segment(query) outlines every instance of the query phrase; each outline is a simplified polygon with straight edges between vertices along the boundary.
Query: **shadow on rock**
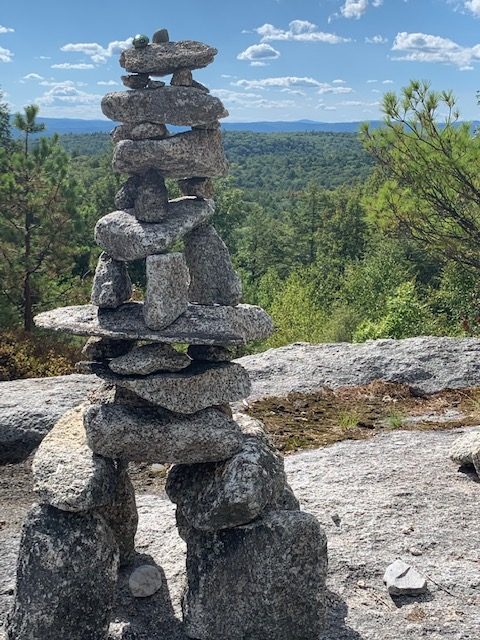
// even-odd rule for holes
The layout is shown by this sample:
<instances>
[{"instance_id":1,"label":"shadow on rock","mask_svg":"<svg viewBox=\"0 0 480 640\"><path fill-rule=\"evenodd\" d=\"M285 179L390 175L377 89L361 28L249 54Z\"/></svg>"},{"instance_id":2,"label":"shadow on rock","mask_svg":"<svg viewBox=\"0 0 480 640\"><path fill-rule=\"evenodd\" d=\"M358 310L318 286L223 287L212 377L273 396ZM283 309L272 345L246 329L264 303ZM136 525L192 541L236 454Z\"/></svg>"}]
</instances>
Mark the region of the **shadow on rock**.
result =
<instances>
[{"instance_id":1,"label":"shadow on rock","mask_svg":"<svg viewBox=\"0 0 480 640\"><path fill-rule=\"evenodd\" d=\"M348 607L345 601L341 599L339 595L327 590L327 616L325 630L320 640L363 640L363 637L356 631L346 625L345 620L348 614Z\"/></svg>"},{"instance_id":2,"label":"shadow on rock","mask_svg":"<svg viewBox=\"0 0 480 640\"><path fill-rule=\"evenodd\" d=\"M183 624L175 615L165 574L161 566L156 563L150 555L142 554L136 554L134 563L122 569L119 576L115 606L112 615L112 622L110 628L109 640L188 640L183 630ZM130 591L128 582L133 569L143 565L153 565L159 570L162 577L162 584L159 590L152 596L144 598L134 598Z\"/></svg>"},{"instance_id":3,"label":"shadow on rock","mask_svg":"<svg viewBox=\"0 0 480 640\"><path fill-rule=\"evenodd\" d=\"M427 590L424 594L420 594L415 596L397 596L391 597L391 601L397 609L403 608L405 606L424 603L433 601L434 597L432 593Z\"/></svg>"},{"instance_id":4,"label":"shadow on rock","mask_svg":"<svg viewBox=\"0 0 480 640\"><path fill-rule=\"evenodd\" d=\"M469 464L463 464L465 465L460 466L458 470L458 472L463 474L467 476L473 481L477 483L480 483L480 479L478 475L474 466Z\"/></svg>"}]
</instances>

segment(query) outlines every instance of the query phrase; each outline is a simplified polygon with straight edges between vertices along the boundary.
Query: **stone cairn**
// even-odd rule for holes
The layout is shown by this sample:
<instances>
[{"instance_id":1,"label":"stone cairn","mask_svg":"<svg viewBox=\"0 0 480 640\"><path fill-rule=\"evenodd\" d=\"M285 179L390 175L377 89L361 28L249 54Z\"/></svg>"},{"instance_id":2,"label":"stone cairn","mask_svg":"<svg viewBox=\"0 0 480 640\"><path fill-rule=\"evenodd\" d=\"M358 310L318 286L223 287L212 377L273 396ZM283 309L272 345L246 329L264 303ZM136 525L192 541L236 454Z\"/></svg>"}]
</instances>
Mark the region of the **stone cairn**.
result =
<instances>
[{"instance_id":1,"label":"stone cairn","mask_svg":"<svg viewBox=\"0 0 480 640\"><path fill-rule=\"evenodd\" d=\"M271 319L261 308L240 304L241 284L233 269L226 246L209 221L214 213L212 178L228 172L218 120L228 115L220 100L192 78L192 70L208 66L218 51L196 41L170 42L166 30L156 31L151 45L145 36L137 36L119 60L128 75L121 78L128 91L107 94L101 103L105 116L122 123L113 130L113 170L131 175L115 196L116 211L102 217L96 225L95 239L103 250L94 276L91 305L58 309L36 316L38 327L88 336L82 366L104 380L86 403L65 414L43 441L33 461L34 488L39 499L24 523L17 572L16 595L6 631L8 640L106 640L119 568L132 562L137 519L134 490L126 469L130 460L171 465L166 486L167 495L177 506L177 529L187 544L187 585L182 602L185 632L189 637L207 640L316 640L321 632L325 613L326 538L315 517L303 512L286 480L282 456L274 449L261 423L241 413L233 416L228 403L246 398L251 391L247 371L232 361L234 346L266 338L272 331ZM144 303L129 301L133 291L126 266L133 260L145 260L147 283ZM169 201L165 178L176 178L184 197ZM166 124L192 127L185 132L170 136ZM170 86L150 78L172 75ZM186 352L174 349L173 344L189 345Z\"/></svg>"}]
</instances>

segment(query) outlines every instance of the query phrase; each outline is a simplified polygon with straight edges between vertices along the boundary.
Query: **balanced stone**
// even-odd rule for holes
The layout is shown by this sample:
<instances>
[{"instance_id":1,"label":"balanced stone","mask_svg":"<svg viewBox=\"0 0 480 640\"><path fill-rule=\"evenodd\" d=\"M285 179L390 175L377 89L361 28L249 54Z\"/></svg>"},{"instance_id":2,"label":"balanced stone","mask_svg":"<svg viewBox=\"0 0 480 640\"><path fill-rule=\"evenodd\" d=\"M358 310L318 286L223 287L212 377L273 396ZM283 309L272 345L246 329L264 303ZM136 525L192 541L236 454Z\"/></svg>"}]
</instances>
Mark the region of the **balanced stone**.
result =
<instances>
[{"instance_id":1,"label":"balanced stone","mask_svg":"<svg viewBox=\"0 0 480 640\"><path fill-rule=\"evenodd\" d=\"M184 196L193 196L206 199L213 198L214 193L214 189L212 180L207 178L190 178L179 181L178 184L181 191Z\"/></svg>"},{"instance_id":2,"label":"balanced stone","mask_svg":"<svg viewBox=\"0 0 480 640\"><path fill-rule=\"evenodd\" d=\"M427 584L425 578L412 567L401 560L399 558L387 568L383 579L390 595L396 596L401 595L418 595L426 592L427 588Z\"/></svg>"},{"instance_id":3,"label":"balanced stone","mask_svg":"<svg viewBox=\"0 0 480 640\"><path fill-rule=\"evenodd\" d=\"M102 253L99 258L95 273L91 297L91 303L101 308L116 308L125 302L129 300L132 294L132 284L128 272L126 264L115 260L105 253Z\"/></svg>"},{"instance_id":4,"label":"balanced stone","mask_svg":"<svg viewBox=\"0 0 480 640\"><path fill-rule=\"evenodd\" d=\"M173 75L171 81L171 86L180 86L191 87L193 83L193 79L191 70L187 69L178 69Z\"/></svg>"},{"instance_id":5,"label":"balanced stone","mask_svg":"<svg viewBox=\"0 0 480 640\"><path fill-rule=\"evenodd\" d=\"M136 342L132 340L114 340L109 338L97 337L92 337L87 340L84 346L81 353L87 360L94 361L101 361L119 357L125 354L132 349Z\"/></svg>"},{"instance_id":6,"label":"balanced stone","mask_svg":"<svg viewBox=\"0 0 480 640\"><path fill-rule=\"evenodd\" d=\"M188 198L181 198L169 202L169 216L163 223L143 223L136 218L133 210L123 211L117 211L106 215L97 222L95 229L95 240L104 250L116 260L125 261L141 260L150 255L165 253L171 245L197 226L207 221L214 214L214 206L213 201Z\"/></svg>"},{"instance_id":7,"label":"balanced stone","mask_svg":"<svg viewBox=\"0 0 480 640\"><path fill-rule=\"evenodd\" d=\"M146 87L149 81L149 74L132 74L130 75L125 75L121 76L122 83L128 88L137 90L142 89Z\"/></svg>"},{"instance_id":8,"label":"balanced stone","mask_svg":"<svg viewBox=\"0 0 480 640\"><path fill-rule=\"evenodd\" d=\"M144 317L146 326L151 329L160 330L172 324L179 316L185 312L188 306L188 290L190 282L190 277L184 256L181 252L162 255L149 255L146 260L146 276L147 282L144 305Z\"/></svg>"},{"instance_id":9,"label":"balanced stone","mask_svg":"<svg viewBox=\"0 0 480 640\"><path fill-rule=\"evenodd\" d=\"M226 362L231 361L234 357L233 351L225 347L206 345L190 345L187 350L188 356L194 360L198 361L213 362Z\"/></svg>"},{"instance_id":10,"label":"balanced stone","mask_svg":"<svg viewBox=\"0 0 480 640\"><path fill-rule=\"evenodd\" d=\"M128 178L119 189L115 196L114 203L118 210L122 210L133 209L135 202L142 179L142 175L136 175Z\"/></svg>"},{"instance_id":11,"label":"balanced stone","mask_svg":"<svg viewBox=\"0 0 480 640\"><path fill-rule=\"evenodd\" d=\"M17 570L16 593L15 602L7 624L7 640L103 640L107 637L118 567L118 548L112 532L102 517L94 513L84 514L67 513L50 506L34 506L28 515L23 528Z\"/></svg>"},{"instance_id":12,"label":"balanced stone","mask_svg":"<svg viewBox=\"0 0 480 640\"><path fill-rule=\"evenodd\" d=\"M235 306L240 302L242 295L241 281L234 270L227 247L212 225L202 225L185 236L185 258L190 274L191 281L189 291L189 301L205 305L215 304Z\"/></svg>"},{"instance_id":13,"label":"balanced stone","mask_svg":"<svg viewBox=\"0 0 480 640\"><path fill-rule=\"evenodd\" d=\"M239 452L225 462L195 465L179 465L172 468L168 477L166 488L169 498L177 505L188 522L194 528L207 531L236 527L256 519L270 502L276 500L283 490L286 482L283 463L283 459L277 451L261 440L254 438L248 438Z\"/></svg>"},{"instance_id":14,"label":"balanced stone","mask_svg":"<svg viewBox=\"0 0 480 640\"><path fill-rule=\"evenodd\" d=\"M158 408L138 407L116 404L90 405L85 414L85 426L90 447L101 455L126 460L151 463L166 464L213 462L226 460L239 450L244 440L242 432L238 425L221 411L211 407L189 416L181 416Z\"/></svg>"},{"instance_id":15,"label":"balanced stone","mask_svg":"<svg viewBox=\"0 0 480 640\"><path fill-rule=\"evenodd\" d=\"M189 637L201 640L311 640L317 640L322 634L326 608L327 540L318 522L311 514L295 511L268 512L253 523L233 529L212 533L189 531L187 539L187 570L188 584L183 601L184 629Z\"/></svg>"},{"instance_id":16,"label":"balanced stone","mask_svg":"<svg viewBox=\"0 0 480 640\"><path fill-rule=\"evenodd\" d=\"M228 171L228 165L223 148L221 135L219 131L204 130L199 129L177 134L163 140L145 140L141 141L125 140L120 142L115 146L113 154L113 167L116 172L134 174L141 173L151 168L158 169L165 177L182 178L193 176L213 177L226 175Z\"/></svg>"},{"instance_id":17,"label":"balanced stone","mask_svg":"<svg viewBox=\"0 0 480 640\"><path fill-rule=\"evenodd\" d=\"M153 34L152 39L152 43L157 44L161 44L170 41L168 29L163 29L158 30Z\"/></svg>"},{"instance_id":18,"label":"balanced stone","mask_svg":"<svg viewBox=\"0 0 480 640\"><path fill-rule=\"evenodd\" d=\"M152 91L143 89L109 93L104 96L101 103L102 113L111 120L129 123L139 123L147 121L155 123L188 126L206 123L226 117L228 114L220 99L192 87L176 86L166 86L158 90Z\"/></svg>"},{"instance_id":19,"label":"balanced stone","mask_svg":"<svg viewBox=\"0 0 480 640\"><path fill-rule=\"evenodd\" d=\"M202 68L212 63L216 54L218 53L217 49L196 41L182 41L178 42L169 42L150 45L143 50L127 49L122 52L120 58L120 65L131 73L146 73L156 76L162 76L171 74L180 69L187 68L192 70Z\"/></svg>"},{"instance_id":20,"label":"balanced stone","mask_svg":"<svg viewBox=\"0 0 480 640\"><path fill-rule=\"evenodd\" d=\"M169 209L168 192L163 178L161 174L151 168L144 176L141 184L139 187L134 208L137 219L143 222L160 222L166 218L169 213Z\"/></svg>"},{"instance_id":21,"label":"balanced stone","mask_svg":"<svg viewBox=\"0 0 480 640\"><path fill-rule=\"evenodd\" d=\"M34 490L40 502L49 504L65 511L85 511L111 504L114 499L116 484L116 471L113 461L94 454L87 444L86 435L83 420L85 405L81 405L65 414L56 424L40 445L34 458L32 466Z\"/></svg>"},{"instance_id":22,"label":"balanced stone","mask_svg":"<svg viewBox=\"0 0 480 640\"><path fill-rule=\"evenodd\" d=\"M152 343L140 346L133 349L124 355L114 359L109 362L109 368L115 373L122 375L147 375L162 371L172 372L179 371L187 367L191 364L191 360L186 354L176 351L172 346L165 344Z\"/></svg>"},{"instance_id":23,"label":"balanced stone","mask_svg":"<svg viewBox=\"0 0 480 640\"><path fill-rule=\"evenodd\" d=\"M116 127L111 134L113 143L119 142L123 140L134 140L161 139L166 138L169 134L165 125L156 123L147 122L143 122L138 124L122 124Z\"/></svg>"},{"instance_id":24,"label":"balanced stone","mask_svg":"<svg viewBox=\"0 0 480 640\"><path fill-rule=\"evenodd\" d=\"M42 313L35 317L35 324L41 328L78 335L99 336L120 339L146 340L167 343L185 343L195 345L242 345L252 341L263 340L270 336L273 331L272 319L263 309L250 305L239 305L235 307L190 305L178 319L168 327L160 331L151 330L145 325L143 317L143 304L139 302L129 302L115 310L101 310L92 305L75 306L60 308Z\"/></svg>"},{"instance_id":25,"label":"balanced stone","mask_svg":"<svg viewBox=\"0 0 480 640\"><path fill-rule=\"evenodd\" d=\"M150 89L157 89L165 87L166 82L155 80L150 79L147 85L147 88Z\"/></svg>"}]
</instances>

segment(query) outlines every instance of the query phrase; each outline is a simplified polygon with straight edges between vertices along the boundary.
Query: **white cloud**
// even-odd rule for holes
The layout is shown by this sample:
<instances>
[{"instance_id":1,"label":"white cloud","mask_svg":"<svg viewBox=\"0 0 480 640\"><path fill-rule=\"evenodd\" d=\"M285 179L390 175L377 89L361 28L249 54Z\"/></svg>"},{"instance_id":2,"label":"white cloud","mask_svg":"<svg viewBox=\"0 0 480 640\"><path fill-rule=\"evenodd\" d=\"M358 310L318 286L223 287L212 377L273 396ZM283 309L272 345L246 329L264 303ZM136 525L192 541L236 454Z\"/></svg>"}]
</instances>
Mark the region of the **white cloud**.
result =
<instances>
[{"instance_id":1,"label":"white cloud","mask_svg":"<svg viewBox=\"0 0 480 640\"><path fill-rule=\"evenodd\" d=\"M98 80L97 85L102 86L112 86L120 84L117 81L113 80L109 80L107 81L99 81Z\"/></svg>"},{"instance_id":2,"label":"white cloud","mask_svg":"<svg viewBox=\"0 0 480 640\"><path fill-rule=\"evenodd\" d=\"M271 24L267 23L255 29L256 33L261 36L261 42L280 41L318 42L332 44L337 44L350 42L350 38L345 38L332 33L319 31L317 25L305 20L295 20L289 23L289 30L284 30L280 29Z\"/></svg>"},{"instance_id":3,"label":"white cloud","mask_svg":"<svg viewBox=\"0 0 480 640\"><path fill-rule=\"evenodd\" d=\"M246 109L258 108L263 109L288 108L296 105L295 102L291 100L271 100L265 99L262 95L254 93L233 91L224 89L212 89L211 93L221 99L229 108Z\"/></svg>"},{"instance_id":4,"label":"white cloud","mask_svg":"<svg viewBox=\"0 0 480 640\"><path fill-rule=\"evenodd\" d=\"M368 85L369 84L373 84L378 82L379 81L374 79L370 79L366 81Z\"/></svg>"},{"instance_id":5,"label":"white cloud","mask_svg":"<svg viewBox=\"0 0 480 640\"><path fill-rule=\"evenodd\" d=\"M241 79L233 83L234 86L242 87L248 90L253 89L280 89L296 87L311 88L317 88L319 94L327 93L340 94L353 92L353 88L335 85L321 82L311 77L302 77L288 76L286 77L274 77L252 80Z\"/></svg>"},{"instance_id":6,"label":"white cloud","mask_svg":"<svg viewBox=\"0 0 480 640\"><path fill-rule=\"evenodd\" d=\"M342 16L346 18L351 18L358 19L367 11L368 5L368 0L345 0L345 4L340 9Z\"/></svg>"},{"instance_id":7,"label":"white cloud","mask_svg":"<svg viewBox=\"0 0 480 640\"><path fill-rule=\"evenodd\" d=\"M69 43L61 47L61 51L67 52L82 53L88 56L95 63L104 63L115 54L119 54L123 50L131 46L132 38L121 41L119 40L108 43L106 47L102 47L99 43Z\"/></svg>"},{"instance_id":8,"label":"white cloud","mask_svg":"<svg viewBox=\"0 0 480 640\"><path fill-rule=\"evenodd\" d=\"M383 79L382 84L386 85L390 84L394 84L394 81L389 79L385 80L384 81Z\"/></svg>"},{"instance_id":9,"label":"white cloud","mask_svg":"<svg viewBox=\"0 0 480 640\"><path fill-rule=\"evenodd\" d=\"M0 34L11 33L15 31L13 28L11 28L0 25Z\"/></svg>"},{"instance_id":10,"label":"white cloud","mask_svg":"<svg viewBox=\"0 0 480 640\"><path fill-rule=\"evenodd\" d=\"M248 61L254 66L261 66L265 65L265 61L278 59L280 56L280 52L273 48L270 44L264 43L250 46L246 49L237 55L237 60Z\"/></svg>"},{"instance_id":11,"label":"white cloud","mask_svg":"<svg viewBox=\"0 0 480 640\"><path fill-rule=\"evenodd\" d=\"M342 79L336 79L332 81L332 84L346 84L346 81Z\"/></svg>"},{"instance_id":12,"label":"white cloud","mask_svg":"<svg viewBox=\"0 0 480 640\"><path fill-rule=\"evenodd\" d=\"M365 42L368 44L384 44L388 43L388 38L385 37L379 34L372 37L365 37Z\"/></svg>"},{"instance_id":13,"label":"white cloud","mask_svg":"<svg viewBox=\"0 0 480 640\"><path fill-rule=\"evenodd\" d=\"M24 76L23 75L22 81L26 81L33 80L39 81L44 80L43 76L40 75L36 73L30 73Z\"/></svg>"},{"instance_id":14,"label":"white cloud","mask_svg":"<svg viewBox=\"0 0 480 640\"><path fill-rule=\"evenodd\" d=\"M91 94L81 90L76 87L73 81L62 82L54 83L52 87L41 96L36 98L35 102L40 105L71 104L82 105L95 103L96 104L100 104L102 96L95 94Z\"/></svg>"},{"instance_id":15,"label":"white cloud","mask_svg":"<svg viewBox=\"0 0 480 640\"><path fill-rule=\"evenodd\" d=\"M480 16L480 0L465 0L464 4L465 8L471 12L476 16Z\"/></svg>"},{"instance_id":16,"label":"white cloud","mask_svg":"<svg viewBox=\"0 0 480 640\"><path fill-rule=\"evenodd\" d=\"M399 32L396 37L392 49L394 51L402 52L405 54L392 59L397 60L449 64L457 66L462 70L471 70L474 62L480 61L480 45L476 45L472 47L465 47L447 38L421 33L417 33Z\"/></svg>"},{"instance_id":17,"label":"white cloud","mask_svg":"<svg viewBox=\"0 0 480 640\"><path fill-rule=\"evenodd\" d=\"M6 63L11 62L14 55L10 50L2 47L0 47L0 62Z\"/></svg>"},{"instance_id":18,"label":"white cloud","mask_svg":"<svg viewBox=\"0 0 480 640\"><path fill-rule=\"evenodd\" d=\"M93 69L96 67L92 64L88 63L60 63L51 65L51 68L55 69L78 70L82 70Z\"/></svg>"}]
</instances>

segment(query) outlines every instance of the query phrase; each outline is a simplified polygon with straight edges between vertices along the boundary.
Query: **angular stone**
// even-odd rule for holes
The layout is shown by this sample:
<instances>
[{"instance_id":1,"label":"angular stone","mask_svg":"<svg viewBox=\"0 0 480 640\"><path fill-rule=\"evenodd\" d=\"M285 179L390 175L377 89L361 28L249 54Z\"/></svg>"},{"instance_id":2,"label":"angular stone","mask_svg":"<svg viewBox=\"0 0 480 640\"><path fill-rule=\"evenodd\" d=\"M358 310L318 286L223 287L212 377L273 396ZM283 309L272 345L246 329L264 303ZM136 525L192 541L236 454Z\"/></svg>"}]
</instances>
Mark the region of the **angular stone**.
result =
<instances>
[{"instance_id":1,"label":"angular stone","mask_svg":"<svg viewBox=\"0 0 480 640\"><path fill-rule=\"evenodd\" d=\"M168 327L160 331L154 331L147 328L143 319L143 303L130 302L114 310L101 310L92 305L65 307L42 313L35 317L35 324L41 328L70 333L77 335L98 336L120 339L146 340L167 343L181 343L205 345L241 345L254 341L266 339L273 331L273 322L265 311L258 307L247 305L232 307L190 305L184 314Z\"/></svg>"},{"instance_id":2,"label":"angular stone","mask_svg":"<svg viewBox=\"0 0 480 640\"><path fill-rule=\"evenodd\" d=\"M158 169L165 177L182 178L194 176L212 177L226 175L228 171L228 165L222 143L221 133L217 131L197 129L174 135L162 140L147 140L139 141L125 140L120 142L114 147L113 158L113 167L116 172L134 174L141 173L151 168Z\"/></svg>"},{"instance_id":3,"label":"angular stone","mask_svg":"<svg viewBox=\"0 0 480 640\"><path fill-rule=\"evenodd\" d=\"M284 488L283 492L279 496L266 506L266 511L300 511L300 502L296 497L290 485L287 483Z\"/></svg>"},{"instance_id":4,"label":"angular stone","mask_svg":"<svg viewBox=\"0 0 480 640\"><path fill-rule=\"evenodd\" d=\"M133 461L162 464L175 464L182 463L193 464L226 460L240 449L244 439L241 429L220 410L209 408L189 416L182 416L157 408L132 407L118 404L90 405L85 414L85 423L89 445L93 450L102 455Z\"/></svg>"},{"instance_id":5,"label":"angular stone","mask_svg":"<svg viewBox=\"0 0 480 640\"><path fill-rule=\"evenodd\" d=\"M109 368L115 373L122 375L147 375L162 371L172 372L179 371L187 367L191 364L191 360L186 354L178 352L174 348L167 344L152 343L140 346L130 351L124 355L114 359L109 362Z\"/></svg>"},{"instance_id":6,"label":"angular stone","mask_svg":"<svg viewBox=\"0 0 480 640\"><path fill-rule=\"evenodd\" d=\"M193 83L193 79L191 70L187 69L179 69L173 74L170 85L175 86L180 86L191 87Z\"/></svg>"},{"instance_id":7,"label":"angular stone","mask_svg":"<svg viewBox=\"0 0 480 640\"><path fill-rule=\"evenodd\" d=\"M227 117L228 113L220 99L192 87L176 86L165 86L153 91L144 89L107 93L103 98L101 104L102 111L107 118L116 121L130 123L141 123L146 121L155 123L182 126L191 126L197 124L203 124L216 120Z\"/></svg>"},{"instance_id":8,"label":"angular stone","mask_svg":"<svg viewBox=\"0 0 480 640\"><path fill-rule=\"evenodd\" d=\"M122 75L121 78L122 82L127 88L137 90L142 89L146 87L149 81L149 74L130 74L128 75Z\"/></svg>"},{"instance_id":9,"label":"angular stone","mask_svg":"<svg viewBox=\"0 0 480 640\"><path fill-rule=\"evenodd\" d=\"M214 362L228 362L234 359L235 356L232 350L225 347L206 345L190 345L187 350L187 355L195 361Z\"/></svg>"},{"instance_id":10,"label":"angular stone","mask_svg":"<svg viewBox=\"0 0 480 640\"><path fill-rule=\"evenodd\" d=\"M138 189L137 195L134 208L136 218L141 221L154 223L163 221L169 214L169 210L168 191L166 187L165 182L161 174L151 168L144 176L141 184Z\"/></svg>"},{"instance_id":11,"label":"angular stone","mask_svg":"<svg viewBox=\"0 0 480 640\"><path fill-rule=\"evenodd\" d=\"M129 588L132 595L137 598L143 598L152 596L161 588L163 580L162 575L157 567L153 565L142 565L134 570L130 576L129 581Z\"/></svg>"},{"instance_id":12,"label":"angular stone","mask_svg":"<svg viewBox=\"0 0 480 640\"><path fill-rule=\"evenodd\" d=\"M399 558L387 568L383 579L390 595L394 596L403 595L418 595L426 592L427 588L427 584L425 578L412 567L401 560Z\"/></svg>"},{"instance_id":13,"label":"angular stone","mask_svg":"<svg viewBox=\"0 0 480 640\"><path fill-rule=\"evenodd\" d=\"M178 182L179 188L184 196L193 196L206 199L214 198L214 189L212 180L208 178L189 178Z\"/></svg>"},{"instance_id":14,"label":"angular stone","mask_svg":"<svg viewBox=\"0 0 480 640\"><path fill-rule=\"evenodd\" d=\"M186 235L184 240L185 252L185 258L190 274L191 281L188 295L191 302L195 302L204 305L217 304L231 306L235 306L241 301L242 293L241 281L234 270L227 247L212 225L202 225Z\"/></svg>"},{"instance_id":15,"label":"angular stone","mask_svg":"<svg viewBox=\"0 0 480 640\"><path fill-rule=\"evenodd\" d=\"M101 337L102 338L94 337L88 339L83 348L81 353L88 360L101 362L101 361L119 357L124 355L130 351L135 345L135 341L131 340L117 340Z\"/></svg>"},{"instance_id":16,"label":"angular stone","mask_svg":"<svg viewBox=\"0 0 480 640\"><path fill-rule=\"evenodd\" d=\"M256 519L268 504L276 500L283 491L286 481L282 457L277 451L261 440L254 438L248 438L239 452L225 462L193 465L177 465L171 469L167 479L166 490L169 497L179 508L191 527L206 531L212 531L240 526Z\"/></svg>"},{"instance_id":17,"label":"angular stone","mask_svg":"<svg viewBox=\"0 0 480 640\"><path fill-rule=\"evenodd\" d=\"M112 533L103 519L97 514L78 514L66 513L49 506L34 506L28 515L23 528L18 562L15 603L7 624L7 640L106 640L118 568L118 549Z\"/></svg>"},{"instance_id":18,"label":"angular stone","mask_svg":"<svg viewBox=\"0 0 480 640\"><path fill-rule=\"evenodd\" d=\"M213 121L208 123L195 125L191 128L196 131L198 130L201 131L218 131L221 129L221 125L219 121Z\"/></svg>"},{"instance_id":19,"label":"angular stone","mask_svg":"<svg viewBox=\"0 0 480 640\"><path fill-rule=\"evenodd\" d=\"M172 324L188 307L188 289L190 282L190 278L183 253L171 253L169 254L148 256L146 260L146 273L147 283L143 310L145 323L149 329L160 330Z\"/></svg>"},{"instance_id":20,"label":"angular stone","mask_svg":"<svg viewBox=\"0 0 480 640\"><path fill-rule=\"evenodd\" d=\"M129 564L133 561L135 554L135 546L134 542L138 524L138 515L136 506L135 493L133 485L129 477L126 463L122 461L117 461L117 467L116 488L113 503L109 506L99 509L99 512L106 521L113 533L119 549L119 554L120 566L125 566Z\"/></svg>"},{"instance_id":21,"label":"angular stone","mask_svg":"<svg viewBox=\"0 0 480 640\"><path fill-rule=\"evenodd\" d=\"M116 308L125 302L129 300L132 294L132 284L128 272L126 264L113 259L105 253L102 253L99 258L95 273L92 290L91 303L101 308Z\"/></svg>"},{"instance_id":22,"label":"angular stone","mask_svg":"<svg viewBox=\"0 0 480 640\"><path fill-rule=\"evenodd\" d=\"M104 383L90 391L87 395L88 399L91 404L117 404L134 407L152 407L152 405L132 392L126 389L113 384Z\"/></svg>"},{"instance_id":23,"label":"angular stone","mask_svg":"<svg viewBox=\"0 0 480 640\"><path fill-rule=\"evenodd\" d=\"M473 432L467 432L455 441L451 447L449 454L452 461L459 465L474 465L479 476L480 476L480 431L475 431Z\"/></svg>"},{"instance_id":24,"label":"angular stone","mask_svg":"<svg viewBox=\"0 0 480 640\"><path fill-rule=\"evenodd\" d=\"M156 44L160 44L164 43L169 42L170 38L169 37L169 33L167 29L160 29L155 32L152 37L152 43Z\"/></svg>"},{"instance_id":25,"label":"angular stone","mask_svg":"<svg viewBox=\"0 0 480 640\"><path fill-rule=\"evenodd\" d=\"M162 373L141 377L117 376L107 369L99 367L96 374L108 382L125 388L151 403L177 413L184 414L192 414L211 406L225 404L243 399L249 395L251 388L248 372L239 365L232 363L210 364L194 363L187 368L177 373Z\"/></svg>"},{"instance_id":26,"label":"angular stone","mask_svg":"<svg viewBox=\"0 0 480 640\"><path fill-rule=\"evenodd\" d=\"M168 218L163 223L143 223L136 218L132 210L124 211L118 211L108 214L99 220L95 228L95 240L104 250L116 260L125 261L141 260L150 255L165 253L173 243L197 226L208 220L214 214L214 206L213 201L206 201L189 198L182 198L177 200L170 201Z\"/></svg>"},{"instance_id":27,"label":"angular stone","mask_svg":"<svg viewBox=\"0 0 480 640\"><path fill-rule=\"evenodd\" d=\"M202 68L212 63L216 54L218 53L217 49L196 41L181 41L179 42L168 42L160 44L155 43L143 49L128 49L123 51L120 57L120 65L131 73L148 73L155 76L162 76L171 74L180 69L187 68L192 70Z\"/></svg>"},{"instance_id":28,"label":"angular stone","mask_svg":"<svg viewBox=\"0 0 480 640\"><path fill-rule=\"evenodd\" d=\"M113 461L94 454L87 444L86 435L83 420L85 405L82 405L66 413L56 424L40 445L35 455L32 466L34 489L41 503L48 504L62 510L75 512L86 511L113 503L116 486L116 471Z\"/></svg>"},{"instance_id":29,"label":"angular stone","mask_svg":"<svg viewBox=\"0 0 480 640\"><path fill-rule=\"evenodd\" d=\"M148 89L157 89L165 87L166 83L162 81L154 80L150 79L147 86Z\"/></svg>"},{"instance_id":30,"label":"angular stone","mask_svg":"<svg viewBox=\"0 0 480 640\"><path fill-rule=\"evenodd\" d=\"M199 82L195 80L193 80L192 83L192 87L198 89L207 93L210 93L210 90L206 86Z\"/></svg>"},{"instance_id":31,"label":"angular stone","mask_svg":"<svg viewBox=\"0 0 480 640\"><path fill-rule=\"evenodd\" d=\"M143 122L138 124L121 124L114 129L112 133L112 140L114 144L123 140L133 140L162 139L168 137L169 133L165 125L156 123L147 122ZM130 207L119 207L122 208L131 208Z\"/></svg>"},{"instance_id":32,"label":"angular stone","mask_svg":"<svg viewBox=\"0 0 480 640\"><path fill-rule=\"evenodd\" d=\"M186 634L190 637L204 640L317 640L322 635L326 606L327 540L318 522L311 514L294 511L269 512L253 523L233 529L210 534L192 531L188 534L187 568L188 586L183 602L183 615Z\"/></svg>"},{"instance_id":33,"label":"angular stone","mask_svg":"<svg viewBox=\"0 0 480 640\"><path fill-rule=\"evenodd\" d=\"M115 195L114 203L118 210L125 210L133 208L138 192L139 185L141 184L142 176L138 175L130 176Z\"/></svg>"}]
</instances>

